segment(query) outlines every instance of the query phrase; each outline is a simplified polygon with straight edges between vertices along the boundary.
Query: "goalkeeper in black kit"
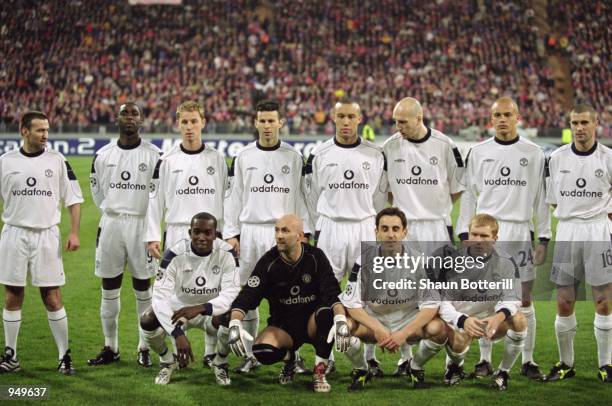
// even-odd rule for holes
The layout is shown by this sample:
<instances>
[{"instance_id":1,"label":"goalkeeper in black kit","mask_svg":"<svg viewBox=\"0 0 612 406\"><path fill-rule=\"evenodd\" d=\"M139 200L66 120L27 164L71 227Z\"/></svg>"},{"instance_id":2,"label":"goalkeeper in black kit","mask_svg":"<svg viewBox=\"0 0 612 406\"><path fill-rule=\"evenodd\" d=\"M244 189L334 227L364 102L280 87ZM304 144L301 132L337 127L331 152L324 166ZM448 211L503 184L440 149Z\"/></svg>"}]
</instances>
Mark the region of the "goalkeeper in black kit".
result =
<instances>
[{"instance_id":1,"label":"goalkeeper in black kit","mask_svg":"<svg viewBox=\"0 0 612 406\"><path fill-rule=\"evenodd\" d=\"M279 384L287 384L293 382L294 372L295 352L304 342L314 345L316 356L313 374L313 391L318 392L329 392L331 388L325 377L325 369L335 339L337 351L344 352L348 349L350 338L344 308L338 299L341 290L327 258L321 250L301 242L303 235L303 224L301 219L294 215L287 215L278 220L275 226L275 237L277 245L267 252L257 263L251 275L232 305L229 338L230 349L238 356L244 356L246 342L254 339L242 327L241 322L247 312L257 307L264 298L269 301L270 315L267 326L255 339L252 352L259 362L267 365L285 361L279 377Z\"/></svg>"}]
</instances>

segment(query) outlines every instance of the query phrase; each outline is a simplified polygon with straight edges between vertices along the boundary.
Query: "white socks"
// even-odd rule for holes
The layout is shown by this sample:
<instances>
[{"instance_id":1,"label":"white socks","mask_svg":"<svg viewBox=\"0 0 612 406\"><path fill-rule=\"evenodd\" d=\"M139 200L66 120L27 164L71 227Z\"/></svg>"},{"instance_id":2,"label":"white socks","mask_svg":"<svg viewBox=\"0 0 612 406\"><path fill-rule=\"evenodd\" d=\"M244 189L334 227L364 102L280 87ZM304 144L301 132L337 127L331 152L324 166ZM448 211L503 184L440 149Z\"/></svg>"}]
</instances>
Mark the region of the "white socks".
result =
<instances>
[{"instance_id":1,"label":"white socks","mask_svg":"<svg viewBox=\"0 0 612 406\"><path fill-rule=\"evenodd\" d=\"M469 346L463 351L459 353L453 351L447 343L446 348L447 356L446 363L447 367L450 363L453 363L459 366L462 366L464 362L465 357L470 348Z\"/></svg>"},{"instance_id":2,"label":"white socks","mask_svg":"<svg viewBox=\"0 0 612 406\"><path fill-rule=\"evenodd\" d=\"M479 342L480 352L480 362L485 361L491 363L492 355L493 342L490 340L486 338L480 338L478 342Z\"/></svg>"},{"instance_id":3,"label":"white socks","mask_svg":"<svg viewBox=\"0 0 612 406\"><path fill-rule=\"evenodd\" d=\"M110 347L113 352L118 352L118 321L120 309L120 289L116 289L108 290L102 289L102 297L100 311L100 316L102 324L102 328L105 340L105 344L103 345Z\"/></svg>"},{"instance_id":4,"label":"white socks","mask_svg":"<svg viewBox=\"0 0 612 406\"><path fill-rule=\"evenodd\" d=\"M68 349L68 325L67 316L64 306L62 308L56 311L47 311L49 325L53 336L57 346L59 355L58 359L62 359Z\"/></svg>"},{"instance_id":5,"label":"white socks","mask_svg":"<svg viewBox=\"0 0 612 406\"><path fill-rule=\"evenodd\" d=\"M152 297L152 288L150 287L146 291L133 290L136 297L137 323L138 323L139 339L138 349L141 350L148 349L143 336L143 331L140 326L140 318L145 311L151 307Z\"/></svg>"},{"instance_id":6,"label":"white socks","mask_svg":"<svg viewBox=\"0 0 612 406\"><path fill-rule=\"evenodd\" d=\"M504 351L502 360L498 368L503 371L508 371L511 369L515 362L524 345L525 339L528 335L528 331L519 332L512 330L508 329L504 338Z\"/></svg>"},{"instance_id":7,"label":"white socks","mask_svg":"<svg viewBox=\"0 0 612 406\"><path fill-rule=\"evenodd\" d=\"M447 343L439 344L429 339L424 339L419 342L418 348L410 364L412 369L422 370L425 363L441 350Z\"/></svg>"},{"instance_id":8,"label":"white socks","mask_svg":"<svg viewBox=\"0 0 612 406\"><path fill-rule=\"evenodd\" d=\"M230 349L228 343L229 328L224 326L220 326L218 330L218 334L217 351L216 356L214 362L215 365L221 365L227 363L227 357L230 353Z\"/></svg>"},{"instance_id":9,"label":"white socks","mask_svg":"<svg viewBox=\"0 0 612 406\"><path fill-rule=\"evenodd\" d=\"M535 309L532 303L529 307L521 307L520 310L525 317L527 321L528 325L526 332L526 337L524 341L524 346L522 352L522 364L530 362L534 362L533 355L535 346L536 332L536 320Z\"/></svg>"},{"instance_id":10,"label":"white socks","mask_svg":"<svg viewBox=\"0 0 612 406\"><path fill-rule=\"evenodd\" d=\"M376 346L375 344L365 343L364 344L363 356L366 361L372 359L376 360L376 353L375 355Z\"/></svg>"},{"instance_id":11,"label":"white socks","mask_svg":"<svg viewBox=\"0 0 612 406\"><path fill-rule=\"evenodd\" d=\"M399 365L406 361L411 359L413 357L412 346L411 344L405 343L400 347L400 353L401 357L398 361L398 365Z\"/></svg>"},{"instance_id":12,"label":"white socks","mask_svg":"<svg viewBox=\"0 0 612 406\"><path fill-rule=\"evenodd\" d=\"M558 345L560 360L562 362L566 365L572 367L574 363L574 359L573 340L575 336L577 324L575 314L565 317L557 315L555 321L555 331Z\"/></svg>"},{"instance_id":13,"label":"white socks","mask_svg":"<svg viewBox=\"0 0 612 406\"><path fill-rule=\"evenodd\" d=\"M21 310L17 310L11 311L4 309L3 312L3 324L5 340L5 346L12 348L15 351L14 358L17 359L17 340L21 323Z\"/></svg>"},{"instance_id":14,"label":"white socks","mask_svg":"<svg viewBox=\"0 0 612 406\"><path fill-rule=\"evenodd\" d=\"M259 310L255 309L247 312L246 316L242 323L244 329L255 339L257 337L259 324ZM253 341L245 343L246 357L253 357L252 346L254 340Z\"/></svg>"},{"instance_id":15,"label":"white socks","mask_svg":"<svg viewBox=\"0 0 612 406\"><path fill-rule=\"evenodd\" d=\"M144 340L146 346L155 352L160 355L160 362L167 363L172 363L174 360L173 354L168 348L165 341L166 334L164 330L159 326L156 330L152 331L142 330L142 333Z\"/></svg>"},{"instance_id":16,"label":"white socks","mask_svg":"<svg viewBox=\"0 0 612 406\"><path fill-rule=\"evenodd\" d=\"M212 316L207 317L205 324L205 329L204 333L205 337L205 348L204 355L208 355L215 354L217 346L218 338L218 330L212 324Z\"/></svg>"},{"instance_id":17,"label":"white socks","mask_svg":"<svg viewBox=\"0 0 612 406\"><path fill-rule=\"evenodd\" d=\"M352 365L353 369L368 370L368 365L365 356L361 356L361 342L359 338L355 337L351 337L350 342L350 346L346 353L347 358L349 359ZM364 355L366 352L364 350ZM367 346L368 344L364 345Z\"/></svg>"},{"instance_id":18,"label":"white socks","mask_svg":"<svg viewBox=\"0 0 612 406\"><path fill-rule=\"evenodd\" d=\"M594 330L597 344L599 367L611 364L612 344L612 314L606 316L595 313Z\"/></svg>"}]
</instances>

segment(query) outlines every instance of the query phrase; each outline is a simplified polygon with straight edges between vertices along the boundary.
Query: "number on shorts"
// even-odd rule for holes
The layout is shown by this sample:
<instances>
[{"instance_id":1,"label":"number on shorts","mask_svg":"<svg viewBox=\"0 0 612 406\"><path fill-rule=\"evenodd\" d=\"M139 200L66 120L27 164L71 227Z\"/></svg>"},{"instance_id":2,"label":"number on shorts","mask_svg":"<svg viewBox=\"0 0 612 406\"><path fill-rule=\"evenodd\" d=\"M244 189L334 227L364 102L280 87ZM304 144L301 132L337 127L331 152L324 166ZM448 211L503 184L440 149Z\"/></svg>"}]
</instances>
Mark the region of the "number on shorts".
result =
<instances>
[{"instance_id":1,"label":"number on shorts","mask_svg":"<svg viewBox=\"0 0 612 406\"><path fill-rule=\"evenodd\" d=\"M608 266L612 266L612 250L609 249L604 252L601 253L603 268L607 268Z\"/></svg>"},{"instance_id":2,"label":"number on shorts","mask_svg":"<svg viewBox=\"0 0 612 406\"><path fill-rule=\"evenodd\" d=\"M528 250L530 251L520 251L519 250L518 255L520 258L519 265L520 267L524 267L528 265L529 264L533 264L533 259L532 250Z\"/></svg>"}]
</instances>

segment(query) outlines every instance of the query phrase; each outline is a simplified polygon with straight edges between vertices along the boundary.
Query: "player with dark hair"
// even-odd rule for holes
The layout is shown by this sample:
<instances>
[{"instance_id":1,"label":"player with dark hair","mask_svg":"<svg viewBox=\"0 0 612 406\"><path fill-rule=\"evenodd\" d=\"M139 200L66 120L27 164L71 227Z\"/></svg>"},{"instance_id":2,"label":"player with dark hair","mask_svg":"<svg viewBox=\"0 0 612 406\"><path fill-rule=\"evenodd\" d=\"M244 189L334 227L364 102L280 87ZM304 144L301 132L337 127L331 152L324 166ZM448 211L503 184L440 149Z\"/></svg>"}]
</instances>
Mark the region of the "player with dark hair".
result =
<instances>
[{"instance_id":1,"label":"player with dark hair","mask_svg":"<svg viewBox=\"0 0 612 406\"><path fill-rule=\"evenodd\" d=\"M238 264L234 256L223 247L225 243L217 237L217 221L213 215L203 212L193 216L189 232L189 239L182 240L165 252L158 271L153 292L152 306L141 316L141 323L147 344L160 356L160 370L155 380L155 384L168 384L173 373L179 365L185 366L194 359L190 343L184 332L191 328L206 329L210 322L218 331L218 340L216 354L211 365L217 384L225 386L231 383L226 358L229 354L227 325L230 305L238 293L239 287L236 282ZM173 354L165 344L165 336L171 336L177 348L177 354Z\"/></svg>"},{"instance_id":2,"label":"player with dark hair","mask_svg":"<svg viewBox=\"0 0 612 406\"><path fill-rule=\"evenodd\" d=\"M157 259L161 258L162 240L165 248L173 246L187 234L192 216L201 211L212 213L218 220L218 231L221 231L223 219L223 199L227 186L227 166L222 154L203 143L201 133L206 123L203 106L197 101L188 101L181 104L177 109L176 115L177 125L181 133L181 143L166 151L157 162L150 185L149 202L146 217L144 240L148 245L149 254ZM215 352L217 330L209 323L205 332L205 351L204 366L209 368ZM165 231L162 238L160 227L163 218L165 225Z\"/></svg>"},{"instance_id":3,"label":"player with dark hair","mask_svg":"<svg viewBox=\"0 0 612 406\"><path fill-rule=\"evenodd\" d=\"M495 131L495 136L472 147L466 157L464 179L466 190L462 195L460 213L457 223L458 232L461 239L467 239L469 222L476 213L489 213L499 222L499 240L506 242L505 248L518 265L521 276L522 287L521 292L523 296L521 309L528 322L527 336L522 353L521 374L533 379L541 379L543 375L533 358L536 332L536 317L531 294L535 277L535 265L540 265L545 262L547 244L551 236L550 214L545 201L544 175L545 157L542 147L518 135L517 126L520 118L517 104L510 97L501 97L491 106L491 121ZM481 358L476 367L476 375L481 376L489 376L494 372L491 365L492 343L484 336L480 341ZM533 249L532 220L535 215L539 242Z\"/></svg>"},{"instance_id":4,"label":"player with dark hair","mask_svg":"<svg viewBox=\"0 0 612 406\"><path fill-rule=\"evenodd\" d=\"M4 353L0 359L0 373L15 372L21 368L17 356L17 340L21 323L21 310L24 300L28 273L33 286L38 286L47 312L48 322L59 353L59 372L63 374L73 374L74 370L69 347L67 314L62 302L60 287L66 283L61 254L61 241L59 227L62 201L68 209L71 227L65 247L66 251L76 251L79 247L80 207L83 199L80 187L71 166L62 154L47 148L49 132L49 120L43 112L29 111L20 118L20 132L24 145L17 150L7 152L0 157L0 195L3 205L2 220L4 224L0 240L0 283L5 285L3 320L5 343Z\"/></svg>"},{"instance_id":5,"label":"player with dark hair","mask_svg":"<svg viewBox=\"0 0 612 406\"><path fill-rule=\"evenodd\" d=\"M241 265L240 281L243 286L249 277L257 261L275 244L274 231L274 223L286 213L297 213L307 226L307 234L310 234L308 214L301 188L303 159L300 153L291 146L279 139L279 132L284 124L279 105L275 100L261 100L256 107L255 126L259 134L258 140L245 146L233 160L229 170L230 185L225 202L223 236L239 254ZM253 336L257 335L259 323L259 315L257 307L247 315L243 321L246 331ZM259 364L252 354L251 348L246 347L246 357L235 372L247 373ZM298 358L296 362L299 372L306 372L302 362Z\"/></svg>"},{"instance_id":6,"label":"player with dark hair","mask_svg":"<svg viewBox=\"0 0 612 406\"><path fill-rule=\"evenodd\" d=\"M447 338L445 325L437 315L440 305L439 294L436 290L416 288L410 289L372 290L373 282L375 258L391 258L401 254L420 255L403 241L408 231L406 215L397 207L389 207L380 211L376 217L376 238L378 243L365 250L352 269L346 287L340 298L349 315L348 323L351 331L351 345L346 353L353 366L352 382L348 390L361 390L371 378L372 374L369 370L369 366L360 353L360 341L378 345L394 353L408 343L412 344L419 343L416 353L407 363L404 374L408 375L411 385L416 388L426 388L423 365L443 348ZM423 268L407 273L405 269L390 267L377 275L390 283L411 278L415 283L427 276Z\"/></svg>"},{"instance_id":7,"label":"player with dark hair","mask_svg":"<svg viewBox=\"0 0 612 406\"><path fill-rule=\"evenodd\" d=\"M393 202L405 213L410 223L406 240L422 242L424 251L429 253L453 239L451 212L453 203L458 200L465 188L460 184L463 161L460 153L454 142L446 135L425 125L423 109L417 99L406 97L397 103L393 111L393 116L398 132L391 136L383 145L388 167L389 190L393 197ZM406 344L402 349L395 376L405 374L411 355L410 347Z\"/></svg>"},{"instance_id":8,"label":"player with dark hair","mask_svg":"<svg viewBox=\"0 0 612 406\"><path fill-rule=\"evenodd\" d=\"M238 356L244 356L247 343L254 338L242 328L242 321L248 312L257 307L264 298L268 300L270 309L268 325L255 339L253 350L254 356L262 363L267 365L285 361L279 377L279 383L288 384L293 380L295 369L294 365L295 351L304 343L310 343L315 347L316 359L313 374L313 388L315 392L329 392L331 388L325 377L326 364L332 349L332 338L336 339L336 346L339 351L346 351L350 339L344 309L338 299L340 288L325 254L319 249L302 242L303 236L303 227L301 219L295 215L286 215L279 219L275 226L276 245L259 260L247 282L232 305L229 338L230 349Z\"/></svg>"},{"instance_id":9,"label":"player with dark hair","mask_svg":"<svg viewBox=\"0 0 612 406\"><path fill-rule=\"evenodd\" d=\"M120 305L120 295L124 268L127 266L132 276L132 284L136 298L137 319L150 307L151 299L150 279L155 273L157 263L148 254L146 245L142 240L145 224L145 216L148 203L148 189L155 166L162 152L150 142L141 139L140 132L143 120L142 111L138 105L132 102L127 102L119 107L117 122L119 130L119 140L108 144L100 149L93 158L90 177L90 184L94 203L102 213L98 229L96 244L95 274L102 279L102 297L100 309L100 316L105 343L102 351L95 357L87 361L89 365L101 365L119 361L118 328ZM145 367L152 366L148 349L139 328L139 338L137 363Z\"/></svg>"},{"instance_id":10,"label":"player with dark hair","mask_svg":"<svg viewBox=\"0 0 612 406\"><path fill-rule=\"evenodd\" d=\"M305 195L311 219L315 225L315 243L327 256L337 279L341 280L351 269L355 260L360 255L361 241L375 241L375 227L374 220L377 212L383 208L387 199L386 160L381 148L367 141L362 141L358 134L358 127L362 120L361 107L356 103L347 99L342 99L335 104L331 115L336 127L336 132L333 138L314 148L304 167L305 181ZM372 350L370 364L376 376L382 376L382 372ZM335 369L335 362L332 357L328 366L328 373Z\"/></svg>"},{"instance_id":11,"label":"player with dark hair","mask_svg":"<svg viewBox=\"0 0 612 406\"><path fill-rule=\"evenodd\" d=\"M444 380L447 385L457 385L465 376L463 366L464 360L473 339L484 337L490 340L504 339L504 355L498 368L493 374L492 387L498 390L506 390L508 386L509 373L523 347L527 331L527 320L520 310L520 281L517 268L513 259L494 247L498 237L499 225L495 218L487 214L478 214L472 218L469 227L469 235L464 248L452 254L459 256L476 258L481 257L482 266L476 265L467 270L445 269L440 277L447 283L453 283L466 278L471 281L497 282L507 280L512 281L512 288L500 289L469 289L445 290L441 292L442 302L439 316L448 324L447 365Z\"/></svg>"},{"instance_id":12,"label":"player with dark hair","mask_svg":"<svg viewBox=\"0 0 612 406\"><path fill-rule=\"evenodd\" d=\"M578 104L569 113L570 124L573 135L573 142L554 151L550 157L547 167L547 202L554 207L554 214L559 220L556 231L556 238L551 279L557 286L557 312L555 327L560 359L546 377L547 381L563 380L575 376L573 343L577 327L576 316L574 312L577 285L581 282L591 284L595 306L594 331L597 345L599 366L598 377L603 382L612 383L612 312L611 308L612 298L612 189L612 150L596 141L597 114L591 105Z\"/></svg>"}]
</instances>

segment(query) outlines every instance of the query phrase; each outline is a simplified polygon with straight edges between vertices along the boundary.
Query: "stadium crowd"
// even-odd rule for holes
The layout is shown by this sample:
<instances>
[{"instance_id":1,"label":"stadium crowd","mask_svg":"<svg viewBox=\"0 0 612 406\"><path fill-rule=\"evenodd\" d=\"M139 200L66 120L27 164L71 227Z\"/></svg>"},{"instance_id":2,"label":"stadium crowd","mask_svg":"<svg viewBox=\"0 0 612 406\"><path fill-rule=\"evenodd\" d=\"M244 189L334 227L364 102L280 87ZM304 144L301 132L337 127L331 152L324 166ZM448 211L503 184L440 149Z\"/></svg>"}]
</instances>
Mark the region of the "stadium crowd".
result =
<instances>
[{"instance_id":1,"label":"stadium crowd","mask_svg":"<svg viewBox=\"0 0 612 406\"><path fill-rule=\"evenodd\" d=\"M389 0L373 2L296 1L282 0L273 3L273 12L266 13L260 2L247 0L198 2L185 0L182 6L129 6L127 1L64 0L44 3L8 0L1 3L0 52L0 122L13 125L26 108L36 108L50 113L54 127L113 123L115 108L129 98L145 107L145 131L167 131L173 126L173 113L182 99L202 99L209 119L208 132L250 132L253 104L264 96L280 100L286 106L288 123L284 130L293 134L334 133L328 113L333 101L348 94L359 102L374 129L393 124L391 115L394 101L408 94L422 101L433 127L450 134L473 124L483 128L488 124L489 106L499 95L513 94L521 106L524 127L562 126L563 118L551 95L553 84L551 73L536 48L538 34L529 0L488 3L476 1L397 2ZM573 79L578 85L578 96L590 98L599 110L610 106L608 70L609 56L603 51L609 48L604 4L595 11L575 2L563 5L568 15L579 9L584 18L575 24L572 46L583 51L572 54ZM592 63L584 63L584 53L594 54ZM594 17L600 24L589 24Z\"/></svg>"}]
</instances>

